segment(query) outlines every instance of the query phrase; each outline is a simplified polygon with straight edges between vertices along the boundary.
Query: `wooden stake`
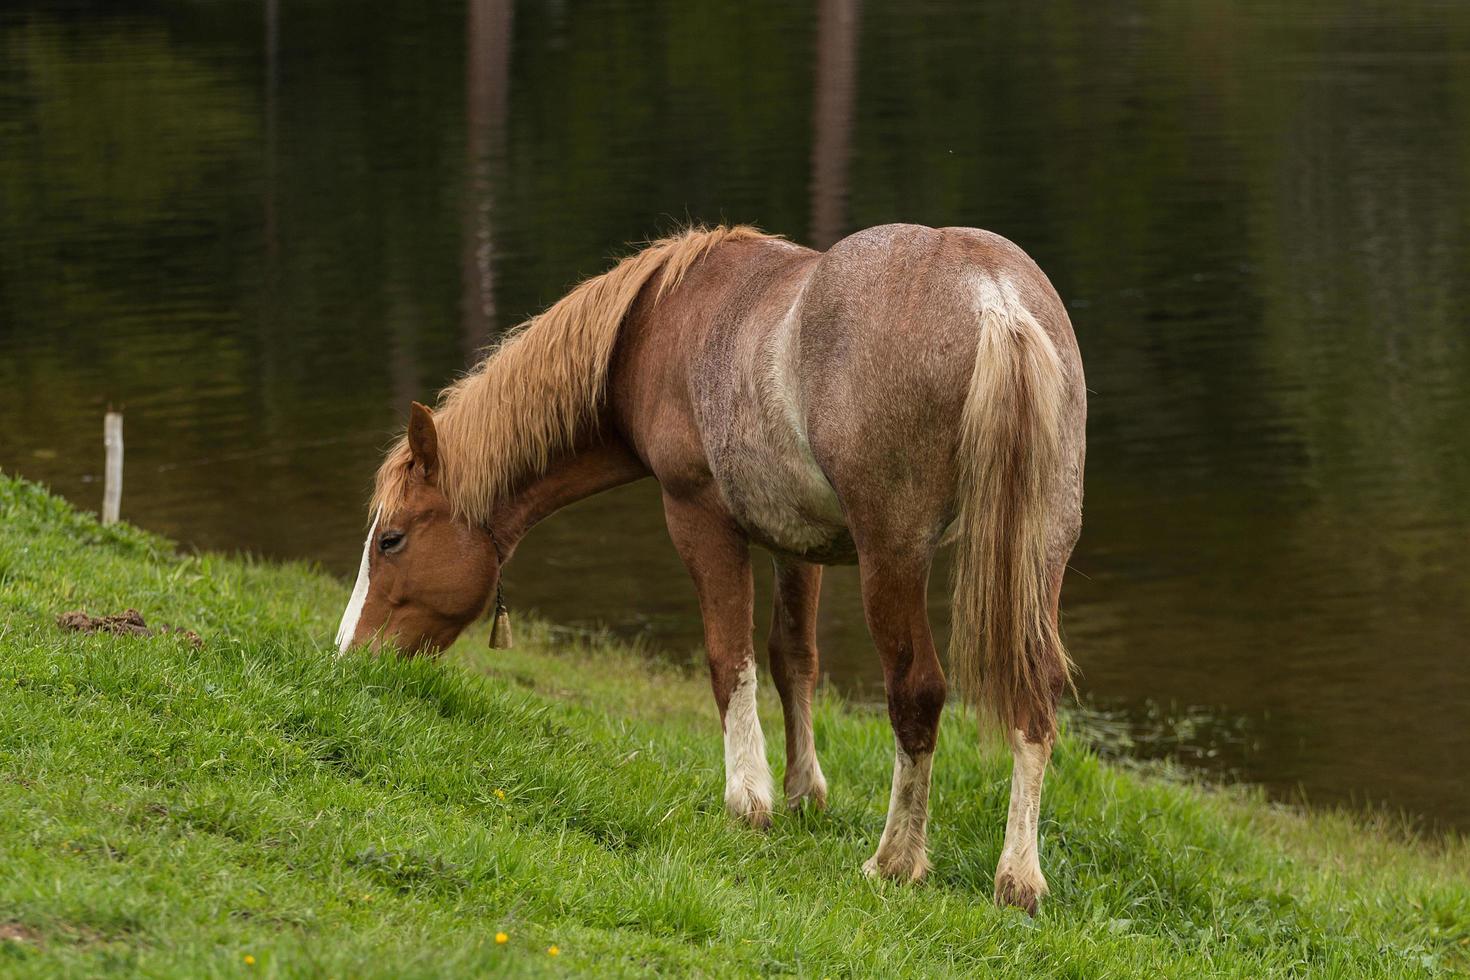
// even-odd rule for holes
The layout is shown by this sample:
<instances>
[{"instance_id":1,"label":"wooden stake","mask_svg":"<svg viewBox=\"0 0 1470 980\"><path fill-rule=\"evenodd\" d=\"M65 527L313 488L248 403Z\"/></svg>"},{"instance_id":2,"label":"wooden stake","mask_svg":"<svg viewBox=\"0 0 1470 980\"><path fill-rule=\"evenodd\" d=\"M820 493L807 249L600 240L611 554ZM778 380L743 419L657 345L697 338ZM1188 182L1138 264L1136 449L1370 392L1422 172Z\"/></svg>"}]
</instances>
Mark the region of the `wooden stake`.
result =
<instances>
[{"instance_id":1,"label":"wooden stake","mask_svg":"<svg viewBox=\"0 0 1470 980\"><path fill-rule=\"evenodd\" d=\"M115 523L119 520L123 469L123 417L121 413L109 411L105 414L104 427L104 441L106 453L104 498L102 508L102 521L103 525Z\"/></svg>"}]
</instances>

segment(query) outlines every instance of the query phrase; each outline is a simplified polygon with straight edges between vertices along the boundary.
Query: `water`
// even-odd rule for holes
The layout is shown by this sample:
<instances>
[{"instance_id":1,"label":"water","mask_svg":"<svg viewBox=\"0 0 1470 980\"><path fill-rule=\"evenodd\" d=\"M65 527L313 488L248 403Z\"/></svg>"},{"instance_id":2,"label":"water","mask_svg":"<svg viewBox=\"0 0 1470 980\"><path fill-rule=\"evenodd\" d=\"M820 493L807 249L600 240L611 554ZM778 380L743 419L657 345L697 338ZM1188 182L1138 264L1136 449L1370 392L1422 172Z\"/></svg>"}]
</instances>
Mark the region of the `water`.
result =
<instances>
[{"instance_id":1,"label":"water","mask_svg":"<svg viewBox=\"0 0 1470 980\"><path fill-rule=\"evenodd\" d=\"M429 4L259 3L10 4L0 16L0 467L43 481L89 508L100 504L101 416L108 404L127 410L126 517L195 546L316 560L345 577L358 559L370 472L411 398L426 400L486 342L622 250L685 219L745 221L818 245L856 228L894 220L985 226L1020 242L1049 271L1073 313L1092 391L1086 527L1066 588L1065 626L1088 701L1143 726L1163 717L1223 733L1178 741L1184 757L1317 802L1387 803L1439 825L1470 826L1470 559L1470 181L1470 7L1454 3L1135 3L1123 8L929 2L709 5L670 2ZM534 533L507 578L511 602L572 624L608 626L683 659L700 641L693 593L665 535L651 483L590 499ZM879 680L850 569L828 573L820 633L831 682L873 697ZM942 569L932 593L936 623L945 615Z\"/></svg>"}]
</instances>

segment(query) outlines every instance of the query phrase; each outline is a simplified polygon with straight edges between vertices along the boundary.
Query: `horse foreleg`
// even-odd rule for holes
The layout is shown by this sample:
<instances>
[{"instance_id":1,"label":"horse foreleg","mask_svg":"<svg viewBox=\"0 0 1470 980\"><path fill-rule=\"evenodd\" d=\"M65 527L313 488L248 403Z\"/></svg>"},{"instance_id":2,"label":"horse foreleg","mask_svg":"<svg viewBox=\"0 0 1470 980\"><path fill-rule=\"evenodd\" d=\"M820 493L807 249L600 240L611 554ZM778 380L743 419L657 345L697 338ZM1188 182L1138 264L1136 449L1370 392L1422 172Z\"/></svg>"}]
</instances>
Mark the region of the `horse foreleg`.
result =
<instances>
[{"instance_id":1,"label":"horse foreleg","mask_svg":"<svg viewBox=\"0 0 1470 980\"><path fill-rule=\"evenodd\" d=\"M775 564L774 606L769 643L771 672L782 700L786 740L785 796L788 809L798 809L809 799L816 808L826 808L827 784L818 762L814 741L811 713L812 700L819 673L816 640L816 619L821 579L821 566L806 563L777 560Z\"/></svg>"},{"instance_id":2,"label":"horse foreleg","mask_svg":"<svg viewBox=\"0 0 1470 980\"><path fill-rule=\"evenodd\" d=\"M757 678L752 639L753 619L753 588L747 541L719 509L698 502L673 498L666 493L664 503L669 533L695 584L701 609L712 687L723 727L726 776L725 801L730 813L761 829L770 826L773 790L756 703Z\"/></svg>"},{"instance_id":3,"label":"horse foreleg","mask_svg":"<svg viewBox=\"0 0 1470 980\"><path fill-rule=\"evenodd\" d=\"M927 870L927 827L931 764L947 687L928 624L925 602L928 565L906 569L890 555L864 556L860 560L864 605L869 628L882 659L889 713L896 740L895 763L888 813L883 834L875 854L862 866L867 874L917 881Z\"/></svg>"}]
</instances>

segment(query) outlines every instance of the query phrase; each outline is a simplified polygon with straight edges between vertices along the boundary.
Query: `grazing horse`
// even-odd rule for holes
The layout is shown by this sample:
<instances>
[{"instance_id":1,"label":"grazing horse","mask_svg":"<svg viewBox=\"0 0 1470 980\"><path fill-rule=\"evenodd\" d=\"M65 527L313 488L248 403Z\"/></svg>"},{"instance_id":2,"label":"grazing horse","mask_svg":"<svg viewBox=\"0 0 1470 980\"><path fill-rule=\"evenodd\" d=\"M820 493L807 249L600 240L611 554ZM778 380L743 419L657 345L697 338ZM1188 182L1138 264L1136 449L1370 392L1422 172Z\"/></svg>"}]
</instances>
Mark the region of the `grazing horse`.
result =
<instances>
[{"instance_id":1,"label":"grazing horse","mask_svg":"<svg viewBox=\"0 0 1470 980\"><path fill-rule=\"evenodd\" d=\"M359 577L338 634L339 647L388 645L409 653L442 649L487 608L505 564L528 529L559 508L612 487L652 475L660 483L668 531L698 590L713 689L723 726L727 809L758 828L770 824L774 793L757 708L750 545L774 555L776 589L768 653L786 730L785 803L825 805L827 787L812 740L811 701L818 674L815 626L822 565L857 562L868 626L881 658L897 752L885 829L865 872L909 881L926 873L930 763L947 688L926 613L926 584L935 551L946 540L955 545L950 665L961 691L1007 732L1014 759L1009 814L995 881L995 900L1034 911L1047 889L1038 858L1038 802L1055 735L1055 709L1071 670L1056 624L1063 570L1080 529L1086 405L1082 366L1068 316L1046 276L1017 246L983 230L890 225L858 232L820 253L746 227L692 230L654 243L586 282L514 333L471 372L442 393L436 410L413 404L406 430L378 471Z\"/></svg>"}]
</instances>

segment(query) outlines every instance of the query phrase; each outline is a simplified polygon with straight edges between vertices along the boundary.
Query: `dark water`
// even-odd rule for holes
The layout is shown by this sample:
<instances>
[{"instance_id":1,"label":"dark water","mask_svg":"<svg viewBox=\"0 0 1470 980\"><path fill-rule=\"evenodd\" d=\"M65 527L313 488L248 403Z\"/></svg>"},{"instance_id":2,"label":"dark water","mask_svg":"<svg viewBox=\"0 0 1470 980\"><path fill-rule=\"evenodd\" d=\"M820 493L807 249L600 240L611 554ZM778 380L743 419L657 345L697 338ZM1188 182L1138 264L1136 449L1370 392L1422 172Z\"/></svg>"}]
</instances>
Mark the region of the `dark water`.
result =
<instances>
[{"instance_id":1,"label":"dark water","mask_svg":"<svg viewBox=\"0 0 1470 980\"><path fill-rule=\"evenodd\" d=\"M545 305L621 249L686 219L747 221L819 245L855 228L896 220L989 227L1019 242L1049 271L1074 314L1092 391L1086 529L1066 591L1066 628L1088 699L1137 719L1182 718L1184 755L1314 801L1388 802L1443 824L1470 826L1470 288L1470 6L1458 3L990 3L707 4L672 2L568 3L132 3L8 4L0 15L0 465L97 507L102 413L109 403L127 409L126 517L200 547L315 559L345 576L357 562L365 494L377 453L413 398L426 399L496 333ZM591 499L535 533L508 577L512 601L570 623L604 624L684 657L700 638L692 592L665 536L651 484ZM828 576L821 629L825 667L836 684L871 695L878 676L849 569ZM934 587L935 618L943 618L943 574Z\"/></svg>"}]
</instances>

